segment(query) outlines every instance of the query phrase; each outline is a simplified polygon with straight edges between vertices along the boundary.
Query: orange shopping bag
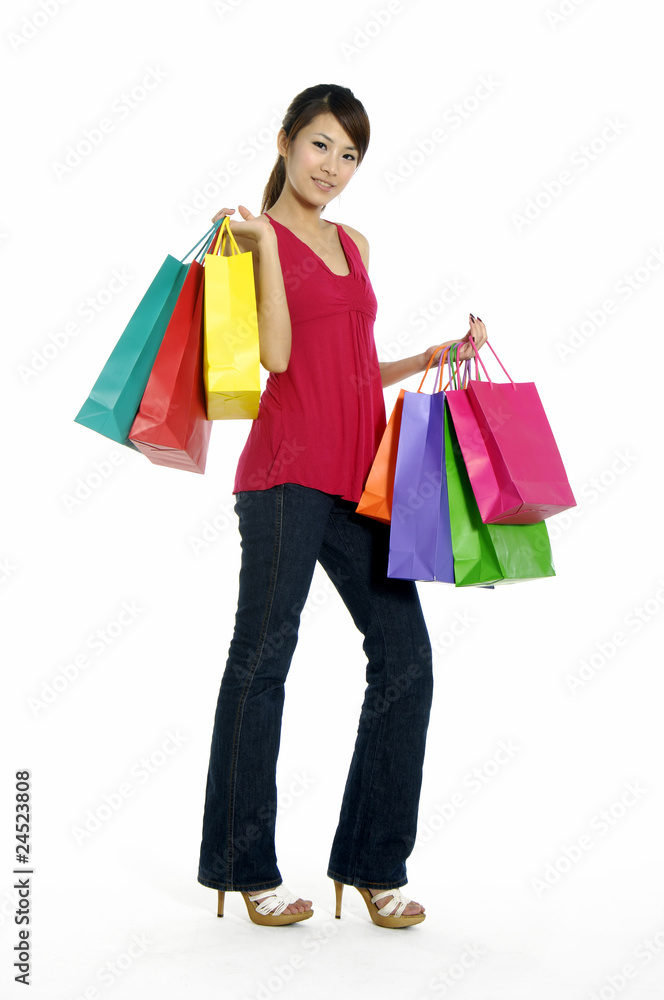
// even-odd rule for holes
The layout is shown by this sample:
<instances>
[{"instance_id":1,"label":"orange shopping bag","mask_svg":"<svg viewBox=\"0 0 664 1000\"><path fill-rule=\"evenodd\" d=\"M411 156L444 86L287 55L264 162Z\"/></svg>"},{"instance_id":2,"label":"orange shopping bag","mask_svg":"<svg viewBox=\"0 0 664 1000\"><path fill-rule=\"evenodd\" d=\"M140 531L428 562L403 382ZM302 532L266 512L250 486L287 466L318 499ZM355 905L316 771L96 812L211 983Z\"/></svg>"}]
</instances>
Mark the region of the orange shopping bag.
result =
<instances>
[{"instance_id":1,"label":"orange shopping bag","mask_svg":"<svg viewBox=\"0 0 664 1000\"><path fill-rule=\"evenodd\" d=\"M394 480L401 420L405 390L401 388L365 484L365 488L356 509L357 512L389 524L391 519Z\"/></svg>"}]
</instances>

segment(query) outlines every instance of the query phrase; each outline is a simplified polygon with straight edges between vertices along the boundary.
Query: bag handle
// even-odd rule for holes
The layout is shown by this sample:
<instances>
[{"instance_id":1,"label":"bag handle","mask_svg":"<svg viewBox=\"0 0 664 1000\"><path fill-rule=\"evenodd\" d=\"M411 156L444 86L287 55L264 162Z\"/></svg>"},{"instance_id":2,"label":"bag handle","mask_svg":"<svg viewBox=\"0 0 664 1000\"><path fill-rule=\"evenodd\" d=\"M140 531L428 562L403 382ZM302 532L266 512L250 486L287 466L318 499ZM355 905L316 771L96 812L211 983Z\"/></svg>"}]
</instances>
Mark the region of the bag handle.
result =
<instances>
[{"instance_id":1,"label":"bag handle","mask_svg":"<svg viewBox=\"0 0 664 1000\"><path fill-rule=\"evenodd\" d=\"M420 392L430 368L438 351L443 351L438 362L438 371L436 377L438 384L438 388L433 391L442 391L442 386L444 366L447 362L448 370L448 381L444 388L446 389L452 384L456 385L456 375L452 373L452 352L454 352L454 364L459 367L456 361L456 355L459 342L447 347L440 345L433 353L428 363L417 391ZM468 380L470 373L470 360L466 360L463 380L463 388Z\"/></svg>"},{"instance_id":2,"label":"bag handle","mask_svg":"<svg viewBox=\"0 0 664 1000\"><path fill-rule=\"evenodd\" d=\"M516 389L516 385L500 360L492 346L487 339L486 346L490 349L498 363L507 377L513 388ZM489 385L492 386L493 384L484 364L479 355L479 351L475 348L475 356L476 375L478 378L478 369L477 367L478 361L481 366L486 376ZM475 347L471 332L471 342Z\"/></svg>"},{"instance_id":3,"label":"bag handle","mask_svg":"<svg viewBox=\"0 0 664 1000\"><path fill-rule=\"evenodd\" d=\"M447 362L448 370L448 381L445 388L453 384L455 388L466 388L469 380L472 376L472 362L475 361L475 374L476 380L481 381L478 362L487 379L489 386L494 385L482 360L477 349L474 350L474 356L464 362L463 374L461 374L461 366L457 359L457 352L461 342L457 342L451 347L444 348L443 344L433 352L430 358L417 391L421 393L424 382L437 353L442 352L438 361L438 371L436 375L437 389L434 382L434 391L442 391L442 379L443 365ZM493 354L512 386L516 390L516 385L500 360L492 346L487 339L486 344ZM475 344L471 333L470 342L475 349Z\"/></svg>"},{"instance_id":4,"label":"bag handle","mask_svg":"<svg viewBox=\"0 0 664 1000\"><path fill-rule=\"evenodd\" d=\"M448 370L448 382L446 388L451 385L456 389L466 389L472 373L472 359L468 359L464 362L460 363L458 360L458 349L461 342L457 342L452 347L447 360ZM478 381L480 380L476 363L476 377ZM463 373L460 369L463 363Z\"/></svg>"},{"instance_id":5,"label":"bag handle","mask_svg":"<svg viewBox=\"0 0 664 1000\"><path fill-rule=\"evenodd\" d=\"M206 252L209 245L214 238L214 235L222 224L223 219L216 223L215 223L195 245L184 256L179 263L184 263L187 257L203 245L201 250L198 251L195 258L197 260Z\"/></svg>"},{"instance_id":6,"label":"bag handle","mask_svg":"<svg viewBox=\"0 0 664 1000\"><path fill-rule=\"evenodd\" d=\"M209 252L212 255L223 255L226 244L227 237L232 251L232 255L238 255L242 253L230 228L229 220L229 216L224 216L219 228L212 247Z\"/></svg>"},{"instance_id":7,"label":"bag handle","mask_svg":"<svg viewBox=\"0 0 664 1000\"><path fill-rule=\"evenodd\" d=\"M417 391L418 392L422 392L422 387L436 355L439 351L442 352L438 361L438 371L436 375L436 379L439 383L439 388L436 390L434 381L434 392L437 391L441 391L442 385L442 367L446 358L449 353L449 347L445 347L445 345L441 345L435 349L430 358Z\"/></svg>"}]
</instances>

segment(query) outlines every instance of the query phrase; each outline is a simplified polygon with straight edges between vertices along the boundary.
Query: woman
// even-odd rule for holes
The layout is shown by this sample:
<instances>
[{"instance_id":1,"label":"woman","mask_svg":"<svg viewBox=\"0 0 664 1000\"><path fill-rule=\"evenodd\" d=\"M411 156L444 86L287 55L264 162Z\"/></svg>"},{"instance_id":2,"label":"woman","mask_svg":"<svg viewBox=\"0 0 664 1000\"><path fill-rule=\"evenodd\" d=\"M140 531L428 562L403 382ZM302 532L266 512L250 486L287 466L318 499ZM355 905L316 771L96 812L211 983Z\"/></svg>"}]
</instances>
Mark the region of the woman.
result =
<instances>
[{"instance_id":1,"label":"woman","mask_svg":"<svg viewBox=\"0 0 664 1000\"><path fill-rule=\"evenodd\" d=\"M323 208L346 188L366 153L370 126L364 107L346 87L319 84L298 95L289 107L277 138L278 158L266 188L259 218L240 205L243 222L229 224L242 250L252 250L255 272L261 364L271 373L238 465L234 487L242 546L238 609L215 717L206 792L198 882L218 890L221 917L225 890L241 891L252 921L265 924L291 923L312 916L311 902L286 890L277 865L274 841L277 795L275 778L286 677L297 640L299 621L317 560L330 576L363 637L367 662L367 688L327 873L335 882L339 917L343 884L359 888L374 923L395 928L424 920L424 907L399 892L407 880L405 862L414 844L426 733L432 696L431 648L414 581L386 578L389 527L354 512L386 423L382 388L425 368L435 348L396 362L378 364L373 333L376 302L367 271L369 255L367 239L354 229L322 220ZM478 348L487 340L484 324L471 316L472 339ZM470 329L459 352L462 360L472 356ZM235 210L222 208L213 221Z\"/></svg>"}]
</instances>

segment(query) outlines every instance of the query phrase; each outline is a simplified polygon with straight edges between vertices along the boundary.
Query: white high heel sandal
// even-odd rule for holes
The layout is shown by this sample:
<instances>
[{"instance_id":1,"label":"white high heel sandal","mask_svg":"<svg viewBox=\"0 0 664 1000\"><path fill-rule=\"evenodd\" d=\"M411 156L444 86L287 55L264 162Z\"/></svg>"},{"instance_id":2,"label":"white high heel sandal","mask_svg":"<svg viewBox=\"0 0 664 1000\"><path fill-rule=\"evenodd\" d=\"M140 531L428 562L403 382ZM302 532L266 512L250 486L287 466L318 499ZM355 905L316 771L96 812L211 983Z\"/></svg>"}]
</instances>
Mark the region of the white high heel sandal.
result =
<instances>
[{"instance_id":1,"label":"white high heel sandal","mask_svg":"<svg viewBox=\"0 0 664 1000\"><path fill-rule=\"evenodd\" d=\"M312 909L297 913L284 913L285 908L292 903L296 903L299 897L293 893L283 883L274 889L257 891L251 893L242 891L241 894L245 901L250 919L256 924L265 925L284 925L310 918L314 914ZM218 917L223 917L225 890L218 890Z\"/></svg>"},{"instance_id":2,"label":"white high heel sandal","mask_svg":"<svg viewBox=\"0 0 664 1000\"><path fill-rule=\"evenodd\" d=\"M365 901L372 921L379 926L392 928L410 926L422 922L425 918L425 912L405 916L403 912L411 900L397 888L381 890L374 894L367 888L356 886ZM344 884L334 880L336 900L336 909L335 916L340 919L341 913L341 906ZM382 908L378 909L375 903L384 896L391 897Z\"/></svg>"}]
</instances>

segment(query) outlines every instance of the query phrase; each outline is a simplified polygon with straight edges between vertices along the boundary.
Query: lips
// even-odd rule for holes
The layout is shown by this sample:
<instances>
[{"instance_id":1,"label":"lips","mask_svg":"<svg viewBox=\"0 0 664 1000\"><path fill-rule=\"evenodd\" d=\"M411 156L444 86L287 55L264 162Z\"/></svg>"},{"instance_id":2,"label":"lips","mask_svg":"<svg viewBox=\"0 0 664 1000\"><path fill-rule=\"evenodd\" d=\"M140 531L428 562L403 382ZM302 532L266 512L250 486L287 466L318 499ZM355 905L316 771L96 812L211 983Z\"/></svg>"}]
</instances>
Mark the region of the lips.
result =
<instances>
[{"instance_id":1,"label":"lips","mask_svg":"<svg viewBox=\"0 0 664 1000\"><path fill-rule=\"evenodd\" d=\"M318 178L312 177L311 179L326 190L332 190L335 185L330 184Z\"/></svg>"}]
</instances>

